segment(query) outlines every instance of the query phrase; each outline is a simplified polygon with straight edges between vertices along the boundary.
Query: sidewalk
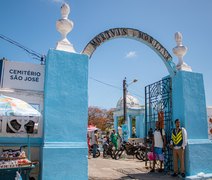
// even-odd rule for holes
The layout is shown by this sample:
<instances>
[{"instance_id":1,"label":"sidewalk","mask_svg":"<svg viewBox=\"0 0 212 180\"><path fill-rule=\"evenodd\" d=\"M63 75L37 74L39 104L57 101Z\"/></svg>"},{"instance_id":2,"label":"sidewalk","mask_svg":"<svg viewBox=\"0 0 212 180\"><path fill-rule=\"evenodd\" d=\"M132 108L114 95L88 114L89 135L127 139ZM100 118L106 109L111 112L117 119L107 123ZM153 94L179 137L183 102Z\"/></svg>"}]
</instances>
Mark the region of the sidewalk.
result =
<instances>
[{"instance_id":1,"label":"sidewalk","mask_svg":"<svg viewBox=\"0 0 212 180\"><path fill-rule=\"evenodd\" d=\"M136 159L128 159L128 158L116 160L111 159L104 159L101 157L93 159L93 158L89 159L88 164L89 162L89 180L134 180L154 180L158 179L165 180L179 180L180 178L178 177L174 178L169 174L162 173L156 172L152 173L148 172L151 170L146 167L145 166L145 162L140 161L135 158Z\"/></svg>"}]
</instances>

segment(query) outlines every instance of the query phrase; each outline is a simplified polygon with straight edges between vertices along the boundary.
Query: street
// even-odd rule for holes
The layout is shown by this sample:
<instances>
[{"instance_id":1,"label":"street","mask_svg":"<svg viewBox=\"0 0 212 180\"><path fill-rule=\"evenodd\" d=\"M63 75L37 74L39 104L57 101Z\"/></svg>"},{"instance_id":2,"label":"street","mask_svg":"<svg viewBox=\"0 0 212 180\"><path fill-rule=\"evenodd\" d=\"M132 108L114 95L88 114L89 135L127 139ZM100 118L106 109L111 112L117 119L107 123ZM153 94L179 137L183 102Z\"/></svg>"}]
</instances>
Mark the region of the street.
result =
<instances>
[{"instance_id":1,"label":"street","mask_svg":"<svg viewBox=\"0 0 212 180\"><path fill-rule=\"evenodd\" d=\"M117 179L126 180L131 179L138 180L147 180L162 179L164 180L173 179L170 175L158 172L150 173L150 169L145 167L145 162L140 161L135 158L134 160L131 156L131 158L122 158L118 160L114 160L110 158L108 159L103 159L101 155L99 158L90 158L88 161L89 167L88 172L89 170L89 180L119 180ZM176 180L181 179L179 178L173 178Z\"/></svg>"}]
</instances>

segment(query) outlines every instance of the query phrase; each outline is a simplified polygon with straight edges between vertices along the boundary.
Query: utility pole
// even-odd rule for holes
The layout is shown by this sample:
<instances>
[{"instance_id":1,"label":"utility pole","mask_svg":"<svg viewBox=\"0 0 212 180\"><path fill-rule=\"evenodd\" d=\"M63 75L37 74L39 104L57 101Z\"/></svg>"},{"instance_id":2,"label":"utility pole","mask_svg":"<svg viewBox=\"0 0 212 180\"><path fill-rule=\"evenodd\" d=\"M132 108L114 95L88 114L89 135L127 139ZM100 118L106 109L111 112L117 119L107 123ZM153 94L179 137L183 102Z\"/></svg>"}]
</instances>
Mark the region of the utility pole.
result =
<instances>
[{"instance_id":1,"label":"utility pole","mask_svg":"<svg viewBox=\"0 0 212 180\"><path fill-rule=\"evenodd\" d=\"M139 80L135 79L130 83L128 85L126 81L126 76L125 79L123 81L123 110L124 122L126 125L127 121L127 109L126 105L127 101L126 103L127 91L127 87L133 83L137 82Z\"/></svg>"},{"instance_id":2,"label":"utility pole","mask_svg":"<svg viewBox=\"0 0 212 180\"><path fill-rule=\"evenodd\" d=\"M126 116L126 96L127 90L126 77L125 78L123 81L123 109L124 121L125 125L127 121Z\"/></svg>"}]
</instances>

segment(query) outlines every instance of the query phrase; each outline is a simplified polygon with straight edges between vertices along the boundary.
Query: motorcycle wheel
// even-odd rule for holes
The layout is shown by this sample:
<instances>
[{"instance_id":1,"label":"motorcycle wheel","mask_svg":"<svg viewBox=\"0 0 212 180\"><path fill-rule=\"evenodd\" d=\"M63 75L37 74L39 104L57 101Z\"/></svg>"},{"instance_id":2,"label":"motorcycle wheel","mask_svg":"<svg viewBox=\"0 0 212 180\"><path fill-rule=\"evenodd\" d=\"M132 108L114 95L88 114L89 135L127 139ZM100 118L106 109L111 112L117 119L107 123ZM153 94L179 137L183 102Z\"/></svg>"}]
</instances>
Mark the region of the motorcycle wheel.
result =
<instances>
[{"instance_id":1,"label":"motorcycle wheel","mask_svg":"<svg viewBox=\"0 0 212 180\"><path fill-rule=\"evenodd\" d=\"M100 152L101 151L97 150L96 155L96 157L99 157L100 156Z\"/></svg>"},{"instance_id":2,"label":"motorcycle wheel","mask_svg":"<svg viewBox=\"0 0 212 180\"><path fill-rule=\"evenodd\" d=\"M114 159L115 159L115 152L111 151L111 158Z\"/></svg>"},{"instance_id":3,"label":"motorcycle wheel","mask_svg":"<svg viewBox=\"0 0 212 180\"><path fill-rule=\"evenodd\" d=\"M107 151L105 150L103 150L103 157L106 158L107 156Z\"/></svg>"},{"instance_id":4,"label":"motorcycle wheel","mask_svg":"<svg viewBox=\"0 0 212 180\"><path fill-rule=\"evenodd\" d=\"M145 152L143 151L138 151L136 154L136 158L139 160L145 161Z\"/></svg>"},{"instance_id":5,"label":"motorcycle wheel","mask_svg":"<svg viewBox=\"0 0 212 180\"><path fill-rule=\"evenodd\" d=\"M117 151L115 154L114 159L118 160L118 158L119 160L121 156L123 152L123 151Z\"/></svg>"}]
</instances>

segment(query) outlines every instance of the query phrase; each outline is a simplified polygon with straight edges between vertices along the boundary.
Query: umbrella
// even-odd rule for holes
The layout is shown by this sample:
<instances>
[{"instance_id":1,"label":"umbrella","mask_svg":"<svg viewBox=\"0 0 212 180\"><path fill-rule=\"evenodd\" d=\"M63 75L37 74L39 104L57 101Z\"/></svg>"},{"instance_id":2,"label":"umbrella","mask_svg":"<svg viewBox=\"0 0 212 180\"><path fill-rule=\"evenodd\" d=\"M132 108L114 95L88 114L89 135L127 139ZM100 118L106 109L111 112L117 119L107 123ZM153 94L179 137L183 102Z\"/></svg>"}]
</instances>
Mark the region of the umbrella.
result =
<instances>
[{"instance_id":1,"label":"umbrella","mask_svg":"<svg viewBox=\"0 0 212 180\"><path fill-rule=\"evenodd\" d=\"M87 129L87 131L90 131L88 132L98 130L98 128L96 128L96 126L89 125Z\"/></svg>"},{"instance_id":2,"label":"umbrella","mask_svg":"<svg viewBox=\"0 0 212 180\"><path fill-rule=\"evenodd\" d=\"M31 105L24 101L19 99L2 95L0 95L0 116L38 116L36 117L41 116L41 113L39 112L31 106Z\"/></svg>"}]
</instances>

